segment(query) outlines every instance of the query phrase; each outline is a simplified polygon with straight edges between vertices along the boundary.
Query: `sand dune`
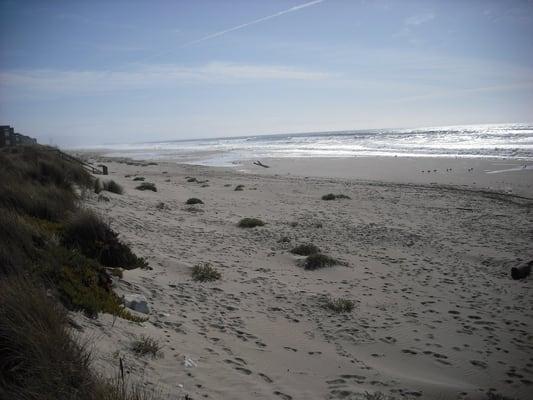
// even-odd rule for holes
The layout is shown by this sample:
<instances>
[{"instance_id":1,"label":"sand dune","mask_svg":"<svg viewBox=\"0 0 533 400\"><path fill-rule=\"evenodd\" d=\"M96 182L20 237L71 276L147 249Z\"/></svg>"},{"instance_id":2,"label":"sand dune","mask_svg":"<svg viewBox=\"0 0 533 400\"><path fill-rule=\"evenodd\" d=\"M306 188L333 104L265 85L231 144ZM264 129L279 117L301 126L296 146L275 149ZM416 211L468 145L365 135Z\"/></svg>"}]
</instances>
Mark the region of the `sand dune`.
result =
<instances>
[{"instance_id":1,"label":"sand dune","mask_svg":"<svg viewBox=\"0 0 533 400\"><path fill-rule=\"evenodd\" d=\"M189 394L192 398L235 399L360 399L365 392L379 392L399 398L450 399L484 399L489 390L526 400L533 389L533 347L531 332L533 317L531 280L511 281L509 268L533 255L532 203L526 199L426 186L351 181L343 179L253 175L230 170L167 164L140 167L111 161L110 176L125 187L125 195L107 194L110 202L98 201L97 195L88 194L87 205L109 217L111 224L139 255L146 257L153 269L125 271L123 279L115 279L118 293L141 293L147 297L152 310L147 322L138 324L102 315L97 321L76 315L85 336L96 339L94 362L110 374L116 373L119 357L123 358L128 373L174 397ZM288 251L299 243L314 243L325 253L341 261L341 265L312 271L301 268L302 257ZM156 338L162 343L161 358L136 357L128 347L141 334ZM191 279L191 267L200 262L211 262L222 274L222 280L202 284ZM328 297L352 299L356 305L352 312L338 314L323 307ZM259 217L267 225L246 230L235 226L242 217ZM156 184L158 192L135 190L134 175ZM325 193L343 193L352 198L330 201L320 200ZM191 208L184 203L190 196L202 199L205 204ZM192 175L205 183L186 182ZM233 189L243 183L244 191Z\"/></svg>"}]
</instances>

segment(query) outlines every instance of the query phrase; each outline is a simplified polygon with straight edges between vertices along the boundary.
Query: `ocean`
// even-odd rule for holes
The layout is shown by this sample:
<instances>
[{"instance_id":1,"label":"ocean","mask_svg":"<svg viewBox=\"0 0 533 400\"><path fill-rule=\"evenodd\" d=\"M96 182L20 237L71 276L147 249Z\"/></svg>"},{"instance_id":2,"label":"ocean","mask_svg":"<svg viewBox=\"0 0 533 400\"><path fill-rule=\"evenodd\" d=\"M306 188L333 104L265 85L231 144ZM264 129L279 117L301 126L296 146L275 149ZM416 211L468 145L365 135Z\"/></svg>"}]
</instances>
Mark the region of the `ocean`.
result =
<instances>
[{"instance_id":1,"label":"ocean","mask_svg":"<svg viewBox=\"0 0 533 400\"><path fill-rule=\"evenodd\" d=\"M511 123L438 127L411 129L382 129L269 135L190 140L178 140L98 146L105 149L105 155L116 157L128 157L134 159L175 161L185 163L214 166L229 166L236 165L245 160L272 158L321 157L406 156L423 157L474 157L518 159L529 161L533 161L533 124Z\"/></svg>"}]
</instances>

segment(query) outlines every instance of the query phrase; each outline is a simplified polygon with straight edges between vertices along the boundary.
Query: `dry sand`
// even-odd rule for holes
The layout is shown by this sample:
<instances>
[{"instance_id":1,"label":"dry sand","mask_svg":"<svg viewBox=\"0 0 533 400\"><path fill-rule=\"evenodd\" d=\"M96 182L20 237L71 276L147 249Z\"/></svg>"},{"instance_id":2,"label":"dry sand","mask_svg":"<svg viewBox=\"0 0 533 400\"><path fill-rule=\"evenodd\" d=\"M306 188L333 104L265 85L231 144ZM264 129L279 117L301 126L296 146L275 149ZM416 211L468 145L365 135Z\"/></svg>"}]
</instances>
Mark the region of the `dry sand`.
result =
<instances>
[{"instance_id":1,"label":"dry sand","mask_svg":"<svg viewBox=\"0 0 533 400\"><path fill-rule=\"evenodd\" d=\"M108 161L110 176L126 188L123 196L105 192L110 202L98 201L95 194L88 194L87 205L104 215L136 253L147 258L153 269L125 271L123 279L115 279L119 294L139 293L147 296L151 310L148 322L137 324L102 314L96 321L75 313L84 337L95 339L95 364L109 375L116 374L120 356L129 375L176 398L188 394L194 399L360 399L365 392L379 392L399 398L448 399L484 399L488 390L527 400L533 391L533 280L512 281L509 268L533 257L533 200L512 196L427 185L368 182L339 178L305 178L285 175L286 170L256 168L254 172L282 174L267 176L226 169L170 164L138 166ZM343 265L312 271L304 270L289 249L299 243L315 243L323 252L342 261ZM163 346L160 358L136 357L130 350L131 342L141 334L157 338ZM210 262L223 273L221 281L200 284L191 280L191 267L200 262ZM328 296L355 300L353 312L339 315L322 307ZM242 217L260 217L267 225L246 230L235 226ZM158 192L135 190L134 175L156 184ZM325 202L320 197L327 193L342 193L352 198ZM192 211L184 204L190 196L205 202ZM209 181L202 184L186 182L186 175ZM234 191L236 184L244 184L244 191ZM285 236L290 242L279 242Z\"/></svg>"}]
</instances>

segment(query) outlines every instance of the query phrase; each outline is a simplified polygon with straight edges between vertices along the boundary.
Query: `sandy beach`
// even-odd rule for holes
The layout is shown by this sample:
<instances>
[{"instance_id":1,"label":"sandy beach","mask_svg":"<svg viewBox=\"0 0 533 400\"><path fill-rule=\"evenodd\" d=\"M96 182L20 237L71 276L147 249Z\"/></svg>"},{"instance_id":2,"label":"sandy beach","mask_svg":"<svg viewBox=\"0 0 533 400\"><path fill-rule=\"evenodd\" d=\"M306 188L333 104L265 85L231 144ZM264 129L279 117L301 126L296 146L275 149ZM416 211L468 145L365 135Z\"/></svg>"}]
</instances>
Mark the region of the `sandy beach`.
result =
<instances>
[{"instance_id":1,"label":"sandy beach","mask_svg":"<svg viewBox=\"0 0 533 400\"><path fill-rule=\"evenodd\" d=\"M94 364L111 376L117 374L120 357L129 375L173 398L253 399L364 399L378 392L397 398L450 399L486 399L488 391L526 400L533 390L532 291L531 279L512 281L509 269L533 258L532 170L484 173L519 168L521 163L487 160L413 160L375 159L370 161L308 160L262 160L272 168L260 168L249 163L233 169L163 163L148 165L105 160L111 178L126 188L123 195L104 192L108 202L89 192L85 204L103 215L137 254L146 258L153 270L129 270L113 281L119 294L143 294L151 307L146 323L134 323L102 313L96 321L74 313L81 337L94 340ZM301 267L303 257L290 254L290 248L309 242L339 261L339 265L312 271ZM139 357L130 352L131 342L143 334L154 338L162 344L159 358ZM194 282L190 276L193 265L208 261L220 271L223 278L211 283ZM336 313L323 306L328 298L351 299L356 307L349 313ZM259 217L267 225L250 229L237 228L240 218ZM138 176L156 184L157 192L136 190ZM348 195L351 199L321 200L328 193ZM200 198L204 205L186 206L187 198ZM244 185L243 191L234 191L236 185ZM200 182L188 182L187 177L195 177Z\"/></svg>"}]
</instances>

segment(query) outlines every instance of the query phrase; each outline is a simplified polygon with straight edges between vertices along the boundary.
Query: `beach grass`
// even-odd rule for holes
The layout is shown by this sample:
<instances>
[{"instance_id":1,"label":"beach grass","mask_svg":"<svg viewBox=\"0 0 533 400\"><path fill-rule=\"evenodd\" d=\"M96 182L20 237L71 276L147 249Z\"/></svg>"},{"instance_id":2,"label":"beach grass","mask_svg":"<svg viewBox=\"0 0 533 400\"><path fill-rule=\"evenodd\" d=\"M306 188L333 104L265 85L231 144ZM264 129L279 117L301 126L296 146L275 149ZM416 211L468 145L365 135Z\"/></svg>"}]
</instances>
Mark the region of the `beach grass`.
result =
<instances>
[{"instance_id":1,"label":"beach grass","mask_svg":"<svg viewBox=\"0 0 533 400\"><path fill-rule=\"evenodd\" d=\"M205 282L209 282L221 279L221 273L214 267L208 263L202 263L194 266L192 270L192 277L194 281Z\"/></svg>"},{"instance_id":2,"label":"beach grass","mask_svg":"<svg viewBox=\"0 0 533 400\"><path fill-rule=\"evenodd\" d=\"M155 192L157 192L157 189L155 184L150 182L142 182L142 183L135 188L135 189L143 191L149 190Z\"/></svg>"},{"instance_id":3,"label":"beach grass","mask_svg":"<svg viewBox=\"0 0 533 400\"><path fill-rule=\"evenodd\" d=\"M350 199L352 198L348 196L343 194L336 194L330 193L322 196L322 200L329 201L339 199Z\"/></svg>"},{"instance_id":4,"label":"beach grass","mask_svg":"<svg viewBox=\"0 0 533 400\"><path fill-rule=\"evenodd\" d=\"M186 202L187 205L204 204L204 203L201 199L195 198L189 198Z\"/></svg>"},{"instance_id":5,"label":"beach grass","mask_svg":"<svg viewBox=\"0 0 533 400\"><path fill-rule=\"evenodd\" d=\"M131 343L131 349L136 355L140 356L144 356L149 355L153 358L156 358L160 356L161 345L157 340L148 336L143 335L138 338Z\"/></svg>"},{"instance_id":6,"label":"beach grass","mask_svg":"<svg viewBox=\"0 0 533 400\"><path fill-rule=\"evenodd\" d=\"M325 308L326 308L337 313L347 313L351 312L354 308L355 307L355 303L351 300L342 298L335 298L337 299L328 298L325 304Z\"/></svg>"},{"instance_id":7,"label":"beach grass","mask_svg":"<svg viewBox=\"0 0 533 400\"><path fill-rule=\"evenodd\" d=\"M307 257L304 263L304 268L307 270L314 270L333 266L339 264L337 260L329 256L319 253L315 253L317 254L312 254Z\"/></svg>"},{"instance_id":8,"label":"beach grass","mask_svg":"<svg viewBox=\"0 0 533 400\"><path fill-rule=\"evenodd\" d=\"M257 218L244 218L239 221L238 226L238 227L245 228L252 228L260 226L264 226L265 224L263 221Z\"/></svg>"},{"instance_id":9,"label":"beach grass","mask_svg":"<svg viewBox=\"0 0 533 400\"><path fill-rule=\"evenodd\" d=\"M293 254L304 256L308 256L312 254L320 253L320 249L315 245L310 243L308 244L301 244L297 246L290 250Z\"/></svg>"}]
</instances>

